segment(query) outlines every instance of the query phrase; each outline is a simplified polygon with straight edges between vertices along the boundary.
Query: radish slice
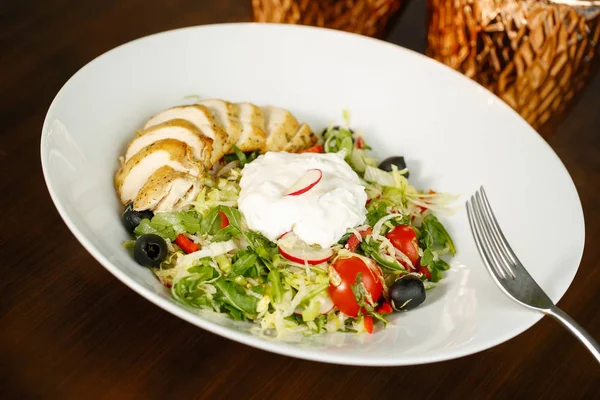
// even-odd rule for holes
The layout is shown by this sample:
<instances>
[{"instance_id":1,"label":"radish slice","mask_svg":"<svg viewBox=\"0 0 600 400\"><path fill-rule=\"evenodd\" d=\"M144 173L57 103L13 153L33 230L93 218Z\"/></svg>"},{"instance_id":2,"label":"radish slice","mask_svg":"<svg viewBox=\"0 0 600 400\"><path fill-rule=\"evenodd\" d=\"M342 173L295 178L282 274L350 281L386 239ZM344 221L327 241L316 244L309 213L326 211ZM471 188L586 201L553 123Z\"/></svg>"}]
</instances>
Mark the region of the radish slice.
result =
<instances>
[{"instance_id":1,"label":"radish slice","mask_svg":"<svg viewBox=\"0 0 600 400\"><path fill-rule=\"evenodd\" d=\"M284 195L289 196L296 196L302 194L306 192L315 186L322 178L322 171L319 169L310 169L293 185L284 192Z\"/></svg>"},{"instance_id":2,"label":"radish slice","mask_svg":"<svg viewBox=\"0 0 600 400\"><path fill-rule=\"evenodd\" d=\"M333 255L333 251L330 247L325 249L311 246L299 239L295 233L291 232L286 232L278 241L279 252L286 258L291 261L302 264L307 263L313 265L322 263L330 259Z\"/></svg>"},{"instance_id":3,"label":"radish slice","mask_svg":"<svg viewBox=\"0 0 600 400\"><path fill-rule=\"evenodd\" d=\"M320 302L319 313L322 314L327 314L334 308L334 304L330 297L328 295L324 294L319 296L315 298ZM301 315L302 311L304 311L305 307L304 305L298 305L295 310L293 314Z\"/></svg>"}]
</instances>

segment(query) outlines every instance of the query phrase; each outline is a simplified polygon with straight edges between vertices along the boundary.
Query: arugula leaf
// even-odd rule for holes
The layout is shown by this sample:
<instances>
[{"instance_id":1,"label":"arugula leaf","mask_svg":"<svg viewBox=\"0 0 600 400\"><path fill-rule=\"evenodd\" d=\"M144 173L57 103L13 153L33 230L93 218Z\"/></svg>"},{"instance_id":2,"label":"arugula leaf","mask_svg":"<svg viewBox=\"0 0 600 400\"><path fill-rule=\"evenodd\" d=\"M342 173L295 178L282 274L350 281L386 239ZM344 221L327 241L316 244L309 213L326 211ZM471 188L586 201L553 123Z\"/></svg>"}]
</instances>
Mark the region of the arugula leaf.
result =
<instances>
[{"instance_id":1,"label":"arugula leaf","mask_svg":"<svg viewBox=\"0 0 600 400\"><path fill-rule=\"evenodd\" d=\"M243 313L237 309L227 304L224 304L223 307L227 310L228 310L233 320L240 321L244 321L247 319Z\"/></svg>"},{"instance_id":2,"label":"arugula leaf","mask_svg":"<svg viewBox=\"0 0 600 400\"><path fill-rule=\"evenodd\" d=\"M202 280L203 281L211 279L215 276L216 272L211 266L206 264L203 262L201 265L195 266L188 269L188 272L192 273L197 278Z\"/></svg>"},{"instance_id":3,"label":"arugula leaf","mask_svg":"<svg viewBox=\"0 0 600 400\"><path fill-rule=\"evenodd\" d=\"M432 282L437 282L441 280L443 277L443 276L440 270L436 268L432 268L428 267L430 271L432 277L428 280Z\"/></svg>"},{"instance_id":4,"label":"arugula leaf","mask_svg":"<svg viewBox=\"0 0 600 400\"><path fill-rule=\"evenodd\" d=\"M207 297L204 289L200 288L199 285L207 280L212 278L214 270L213 268L204 266L190 268L190 270L198 271L177 281L174 286L173 289L175 295L174 297L181 302L191 307L198 308L205 308L211 306L210 301Z\"/></svg>"},{"instance_id":5,"label":"arugula leaf","mask_svg":"<svg viewBox=\"0 0 600 400\"><path fill-rule=\"evenodd\" d=\"M378 200L374 199L367 207L367 213L366 217L367 219L367 223L372 227L382 218L389 214L387 210L388 205L384 200Z\"/></svg>"},{"instance_id":6,"label":"arugula leaf","mask_svg":"<svg viewBox=\"0 0 600 400\"><path fill-rule=\"evenodd\" d=\"M255 293L262 295L264 295L266 286L261 284L262 285L253 286L248 290L250 290Z\"/></svg>"},{"instance_id":7,"label":"arugula leaf","mask_svg":"<svg viewBox=\"0 0 600 400\"><path fill-rule=\"evenodd\" d=\"M256 264L258 258L257 254L251 251L244 250L240 250L234 257L234 261L232 267L232 274L235 276L239 275L243 275L247 270Z\"/></svg>"},{"instance_id":8,"label":"arugula leaf","mask_svg":"<svg viewBox=\"0 0 600 400\"><path fill-rule=\"evenodd\" d=\"M267 278L271 286L271 297L275 303L280 303L283 297L283 288L279 271L273 268L269 273Z\"/></svg>"},{"instance_id":9,"label":"arugula leaf","mask_svg":"<svg viewBox=\"0 0 600 400\"><path fill-rule=\"evenodd\" d=\"M243 167L247 162L247 158L245 154L234 144L233 147L235 154L240 162L240 166Z\"/></svg>"},{"instance_id":10,"label":"arugula leaf","mask_svg":"<svg viewBox=\"0 0 600 400\"><path fill-rule=\"evenodd\" d=\"M344 234L337 243L343 245L347 244L346 243L353 234L352 232L347 232L349 233Z\"/></svg>"},{"instance_id":11,"label":"arugula leaf","mask_svg":"<svg viewBox=\"0 0 600 400\"><path fill-rule=\"evenodd\" d=\"M250 153L246 153L247 159L246 164L247 164L255 160L260 154L260 152L258 151L254 151Z\"/></svg>"},{"instance_id":12,"label":"arugula leaf","mask_svg":"<svg viewBox=\"0 0 600 400\"><path fill-rule=\"evenodd\" d=\"M314 321L316 325L315 333L320 333L324 326L326 322L326 315L322 314L324 315L319 315Z\"/></svg>"},{"instance_id":13,"label":"arugula leaf","mask_svg":"<svg viewBox=\"0 0 600 400\"><path fill-rule=\"evenodd\" d=\"M240 211L235 208L221 205L215 209L219 212L223 212L228 219L230 226L233 226L232 231L235 232L234 229L244 238L250 248L258 255L260 260L269 270L272 269L271 254L276 247L277 246L260 234L242 229L242 216Z\"/></svg>"},{"instance_id":14,"label":"arugula leaf","mask_svg":"<svg viewBox=\"0 0 600 400\"><path fill-rule=\"evenodd\" d=\"M450 266L447 262L440 258L439 258L433 262L433 266L434 265L436 269L443 270L447 270L451 267Z\"/></svg>"},{"instance_id":15,"label":"arugula leaf","mask_svg":"<svg viewBox=\"0 0 600 400\"><path fill-rule=\"evenodd\" d=\"M421 229L421 236L419 241L422 248L431 250L442 251L447 249L453 256L456 252L455 246L450 236L444 227L435 216L430 214L423 221Z\"/></svg>"},{"instance_id":16,"label":"arugula leaf","mask_svg":"<svg viewBox=\"0 0 600 400\"><path fill-rule=\"evenodd\" d=\"M434 257L432 252L428 249L426 249L423 253L423 254L419 262L420 262L421 265L425 266L429 266L433 260Z\"/></svg>"},{"instance_id":17,"label":"arugula leaf","mask_svg":"<svg viewBox=\"0 0 600 400\"><path fill-rule=\"evenodd\" d=\"M433 253L430 249L426 249L423 254L420 260L420 264L428 268L432 276L428 281L436 282L442 279L442 275L441 271L449 269L451 267L444 260L438 257L437 260Z\"/></svg>"},{"instance_id":18,"label":"arugula leaf","mask_svg":"<svg viewBox=\"0 0 600 400\"><path fill-rule=\"evenodd\" d=\"M143 219L137 227L135 228L134 233L137 237L147 234L156 234L162 237L171 241L174 241L177 235L176 231L170 226L166 226L162 225L154 224L148 219Z\"/></svg>"},{"instance_id":19,"label":"arugula leaf","mask_svg":"<svg viewBox=\"0 0 600 400\"><path fill-rule=\"evenodd\" d=\"M201 220L195 211L183 211L178 213L170 213L164 212L156 213L151 220L145 219L137 226L133 233L137 236L151 233L156 234L173 242L179 233L187 232L193 234L199 231L201 227Z\"/></svg>"},{"instance_id":20,"label":"arugula leaf","mask_svg":"<svg viewBox=\"0 0 600 400\"><path fill-rule=\"evenodd\" d=\"M374 240L363 240L360 245L360 247L364 252L368 256L378 263L382 269L390 271L399 271L404 273L408 273L404 267L394 258L391 257L387 258L382 256L379 252L379 248L380 244Z\"/></svg>"},{"instance_id":21,"label":"arugula leaf","mask_svg":"<svg viewBox=\"0 0 600 400\"><path fill-rule=\"evenodd\" d=\"M212 241L215 242L220 242L229 240L233 237L238 233L236 229L237 228L231 227L233 226L228 226L222 229L221 229L213 236Z\"/></svg>"},{"instance_id":22,"label":"arugula leaf","mask_svg":"<svg viewBox=\"0 0 600 400\"><path fill-rule=\"evenodd\" d=\"M218 212L223 212L228 219L230 225L237 229L241 231L242 220L242 216L241 212L237 209L232 207L220 205L216 207L211 211L218 215Z\"/></svg>"},{"instance_id":23,"label":"arugula leaf","mask_svg":"<svg viewBox=\"0 0 600 400\"><path fill-rule=\"evenodd\" d=\"M226 306L228 305L240 311L252 320L256 315L256 311L258 300L256 297L246 294L242 287L234 283L228 281L223 278L219 278L214 282L214 286L218 289L214 299Z\"/></svg>"},{"instance_id":24,"label":"arugula leaf","mask_svg":"<svg viewBox=\"0 0 600 400\"><path fill-rule=\"evenodd\" d=\"M213 208L203 218L200 223L200 227L199 232L206 234L215 234L220 227L220 223L219 216L217 208Z\"/></svg>"},{"instance_id":25,"label":"arugula leaf","mask_svg":"<svg viewBox=\"0 0 600 400\"><path fill-rule=\"evenodd\" d=\"M191 234L194 234L200 231L201 219L196 211L182 211L176 214L176 215L185 231Z\"/></svg>"},{"instance_id":26,"label":"arugula leaf","mask_svg":"<svg viewBox=\"0 0 600 400\"><path fill-rule=\"evenodd\" d=\"M260 151L256 151L245 153L241 152L239 148L234 145L234 154L228 154L224 156L224 161L227 163L237 160L241 161L240 162L240 166L242 167L253 161L260 155Z\"/></svg>"}]
</instances>

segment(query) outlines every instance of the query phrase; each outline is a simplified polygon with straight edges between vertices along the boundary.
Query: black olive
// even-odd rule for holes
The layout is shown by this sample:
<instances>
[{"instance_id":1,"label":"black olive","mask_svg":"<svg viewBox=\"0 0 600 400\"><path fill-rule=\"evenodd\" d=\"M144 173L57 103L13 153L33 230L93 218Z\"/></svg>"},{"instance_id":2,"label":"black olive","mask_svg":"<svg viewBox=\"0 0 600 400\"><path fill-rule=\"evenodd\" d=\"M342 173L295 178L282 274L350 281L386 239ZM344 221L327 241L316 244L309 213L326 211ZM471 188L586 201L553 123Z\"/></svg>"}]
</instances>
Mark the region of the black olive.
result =
<instances>
[{"instance_id":1,"label":"black olive","mask_svg":"<svg viewBox=\"0 0 600 400\"><path fill-rule=\"evenodd\" d=\"M388 158L384 160L379 164L379 168L386 171L391 172L392 170L392 165L396 166L398 170L402 170L407 168L407 166L405 160L403 156L394 156ZM405 174L406 178L408 178L410 173L406 172Z\"/></svg>"},{"instance_id":2,"label":"black olive","mask_svg":"<svg viewBox=\"0 0 600 400\"><path fill-rule=\"evenodd\" d=\"M422 281L415 275L407 275L398 279L389 289L389 294L392 307L397 311L405 311L413 309L422 303L423 303L426 297L424 285Z\"/></svg>"},{"instance_id":3,"label":"black olive","mask_svg":"<svg viewBox=\"0 0 600 400\"><path fill-rule=\"evenodd\" d=\"M159 265L166 258L168 250L165 240L161 237L155 234L147 234L139 237L136 241L134 248L134 259L141 265L147 267L154 267Z\"/></svg>"},{"instance_id":4,"label":"black olive","mask_svg":"<svg viewBox=\"0 0 600 400\"><path fill-rule=\"evenodd\" d=\"M147 210L137 211L133 210L133 206L130 202L126 207L123 214L123 223L125 227L129 232L133 232L143 219L151 219L154 215L151 210Z\"/></svg>"}]
</instances>

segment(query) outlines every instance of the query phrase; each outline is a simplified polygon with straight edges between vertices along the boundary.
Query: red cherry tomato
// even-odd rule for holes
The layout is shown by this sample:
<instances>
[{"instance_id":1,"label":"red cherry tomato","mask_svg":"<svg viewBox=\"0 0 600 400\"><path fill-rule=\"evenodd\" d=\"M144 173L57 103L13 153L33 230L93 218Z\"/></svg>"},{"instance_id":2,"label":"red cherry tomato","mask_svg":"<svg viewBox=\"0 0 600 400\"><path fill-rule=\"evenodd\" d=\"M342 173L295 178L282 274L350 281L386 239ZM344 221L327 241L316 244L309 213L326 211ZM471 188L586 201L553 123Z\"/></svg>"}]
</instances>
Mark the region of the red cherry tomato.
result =
<instances>
[{"instance_id":1,"label":"red cherry tomato","mask_svg":"<svg viewBox=\"0 0 600 400\"><path fill-rule=\"evenodd\" d=\"M356 298L352 290L352 286L356 281L357 274L361 272L362 278L362 282L366 292L370 294L372 301L376 303L381 296L383 289L382 274L377 266L369 267L360 257L351 257L349 258L340 258L333 263L331 267L334 269L333 274L337 274L340 279L332 278L330 281L328 292L334 304L340 311L349 316L356 317L359 312L359 306Z\"/></svg>"},{"instance_id":2,"label":"red cherry tomato","mask_svg":"<svg viewBox=\"0 0 600 400\"><path fill-rule=\"evenodd\" d=\"M408 225L401 225L395 227L386 234L386 238L391 242L394 247L404 253L415 267L419 259L417 237L414 229Z\"/></svg>"}]
</instances>

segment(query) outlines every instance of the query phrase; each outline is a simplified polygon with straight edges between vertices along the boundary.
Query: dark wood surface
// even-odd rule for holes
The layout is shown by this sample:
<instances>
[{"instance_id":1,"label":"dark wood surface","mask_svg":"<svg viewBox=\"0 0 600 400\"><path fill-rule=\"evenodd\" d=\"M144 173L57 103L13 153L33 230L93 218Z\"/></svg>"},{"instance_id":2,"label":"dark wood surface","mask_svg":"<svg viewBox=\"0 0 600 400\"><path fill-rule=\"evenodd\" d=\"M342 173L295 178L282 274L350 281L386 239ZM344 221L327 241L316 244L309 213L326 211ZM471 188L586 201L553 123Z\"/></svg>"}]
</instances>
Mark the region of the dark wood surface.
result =
<instances>
[{"instance_id":1,"label":"dark wood surface","mask_svg":"<svg viewBox=\"0 0 600 400\"><path fill-rule=\"evenodd\" d=\"M105 270L77 242L57 214L43 182L39 158L39 140L44 114L57 91L74 72L98 55L124 42L159 31L192 25L249 20L249 0L179 0L145 1L141 0L45 1L0 1L0 244L0 399L37 398L109 398L186 398L387 399L488 399L587 399L600 398L600 367L576 340L547 317L523 334L495 348L460 359L428 365L398 368L362 368L321 364L279 356L238 344L201 330L161 310L134 293ZM559 305L596 336L600 338L600 191L600 77L595 78L565 121L548 140L570 171L580 195L586 218L586 248L578 274ZM424 0L413 0L388 40L422 52L424 47Z\"/></svg>"}]
</instances>

